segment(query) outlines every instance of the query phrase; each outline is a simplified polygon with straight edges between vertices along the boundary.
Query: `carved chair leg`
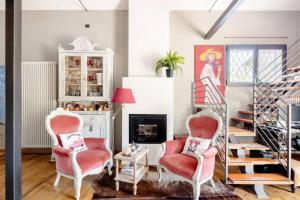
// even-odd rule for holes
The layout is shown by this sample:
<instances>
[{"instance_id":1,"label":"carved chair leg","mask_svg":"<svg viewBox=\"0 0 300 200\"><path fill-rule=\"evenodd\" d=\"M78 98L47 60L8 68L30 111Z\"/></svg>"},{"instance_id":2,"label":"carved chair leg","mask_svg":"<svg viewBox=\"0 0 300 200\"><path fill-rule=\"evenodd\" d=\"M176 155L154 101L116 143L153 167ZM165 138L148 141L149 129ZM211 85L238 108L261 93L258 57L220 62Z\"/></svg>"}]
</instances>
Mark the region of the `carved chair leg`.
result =
<instances>
[{"instance_id":1,"label":"carved chair leg","mask_svg":"<svg viewBox=\"0 0 300 200\"><path fill-rule=\"evenodd\" d=\"M215 184L213 178L211 178L210 181L211 186L214 188L215 188Z\"/></svg>"},{"instance_id":2,"label":"carved chair leg","mask_svg":"<svg viewBox=\"0 0 300 200\"><path fill-rule=\"evenodd\" d=\"M161 182L162 176L162 169L158 164L157 168L158 174L159 172L159 177L158 182Z\"/></svg>"},{"instance_id":3,"label":"carved chair leg","mask_svg":"<svg viewBox=\"0 0 300 200\"><path fill-rule=\"evenodd\" d=\"M108 170L108 174L111 175L112 175L112 171L113 161L111 160L108 164L107 168Z\"/></svg>"},{"instance_id":4,"label":"carved chair leg","mask_svg":"<svg viewBox=\"0 0 300 200\"><path fill-rule=\"evenodd\" d=\"M194 200L198 200L200 196L200 184L198 183L194 183L193 186L193 192Z\"/></svg>"},{"instance_id":5,"label":"carved chair leg","mask_svg":"<svg viewBox=\"0 0 300 200\"><path fill-rule=\"evenodd\" d=\"M56 187L58 184L60 180L61 176L61 175L57 173L57 175L53 186Z\"/></svg>"},{"instance_id":6,"label":"carved chair leg","mask_svg":"<svg viewBox=\"0 0 300 200\"><path fill-rule=\"evenodd\" d=\"M80 178L75 178L74 181L75 192L75 196L76 200L79 200L80 199L80 195L81 185L82 179Z\"/></svg>"}]
</instances>

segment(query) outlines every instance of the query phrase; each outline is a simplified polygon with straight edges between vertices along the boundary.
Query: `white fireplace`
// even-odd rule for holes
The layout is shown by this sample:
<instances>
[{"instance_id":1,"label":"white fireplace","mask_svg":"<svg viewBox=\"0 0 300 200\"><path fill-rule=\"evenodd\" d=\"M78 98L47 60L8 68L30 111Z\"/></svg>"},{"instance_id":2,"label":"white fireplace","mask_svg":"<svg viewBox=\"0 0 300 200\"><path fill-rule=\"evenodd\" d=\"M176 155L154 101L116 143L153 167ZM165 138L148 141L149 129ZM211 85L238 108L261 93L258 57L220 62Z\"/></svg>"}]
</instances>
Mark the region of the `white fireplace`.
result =
<instances>
[{"instance_id":1,"label":"white fireplace","mask_svg":"<svg viewBox=\"0 0 300 200\"><path fill-rule=\"evenodd\" d=\"M124 77L123 80L123 88L131 88L135 98L136 102L135 104L129 104L123 107L122 114L122 148L126 148L132 140L132 136L130 136L130 122L129 117L136 116L144 117L148 120L141 120L144 122L140 124L140 128L147 129L148 131L148 138L150 127L152 130L152 132L158 132L154 134L164 134L164 129L156 128L157 124L151 124L151 121L149 121L149 116L159 116L165 116L166 122L166 133L165 137L161 135L158 136L158 142L155 142L155 140L145 141L139 139L137 142L142 146L146 146L150 148L149 157L149 165L157 165L160 153L161 153L161 142L164 140L169 140L173 139L174 115L174 80L171 78L145 77Z\"/></svg>"}]
</instances>

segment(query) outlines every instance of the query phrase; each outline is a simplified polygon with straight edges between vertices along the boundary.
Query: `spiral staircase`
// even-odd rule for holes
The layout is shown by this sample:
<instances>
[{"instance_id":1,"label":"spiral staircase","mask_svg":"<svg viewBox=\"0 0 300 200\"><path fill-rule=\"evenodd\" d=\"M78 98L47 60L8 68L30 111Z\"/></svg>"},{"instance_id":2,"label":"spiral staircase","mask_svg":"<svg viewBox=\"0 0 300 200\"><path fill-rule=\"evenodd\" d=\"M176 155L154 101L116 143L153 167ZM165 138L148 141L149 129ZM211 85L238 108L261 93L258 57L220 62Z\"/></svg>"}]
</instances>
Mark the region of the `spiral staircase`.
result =
<instances>
[{"instance_id":1,"label":"spiral staircase","mask_svg":"<svg viewBox=\"0 0 300 200\"><path fill-rule=\"evenodd\" d=\"M292 129L292 106L300 103L300 65L300 39L294 43L285 51L257 74L254 80L253 89L253 103L248 105L248 109L238 111L238 117L228 117L228 104L221 93L208 76L193 83L192 89L193 97L192 107L194 112L204 109L210 109L216 112L223 118L224 126L222 132L219 136L217 141L218 155L224 169L224 180L227 184L244 185L253 185L258 198L265 198L267 195L264 190L264 185L290 185L293 193L295 190L293 179L293 172L291 166L291 157L292 151L291 140L294 129ZM267 154L267 157L256 155ZM252 142L244 142L249 140Z\"/></svg>"}]
</instances>

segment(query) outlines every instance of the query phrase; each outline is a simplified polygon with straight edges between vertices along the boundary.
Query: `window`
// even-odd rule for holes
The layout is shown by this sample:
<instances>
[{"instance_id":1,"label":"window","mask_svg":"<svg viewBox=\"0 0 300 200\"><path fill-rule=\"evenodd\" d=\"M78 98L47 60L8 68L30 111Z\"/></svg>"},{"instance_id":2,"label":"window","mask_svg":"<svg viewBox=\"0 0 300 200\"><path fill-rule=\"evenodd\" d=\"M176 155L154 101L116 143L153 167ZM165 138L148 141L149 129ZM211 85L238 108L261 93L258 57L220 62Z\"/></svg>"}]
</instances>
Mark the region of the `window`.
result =
<instances>
[{"instance_id":1,"label":"window","mask_svg":"<svg viewBox=\"0 0 300 200\"><path fill-rule=\"evenodd\" d=\"M275 81L273 79L282 74L283 62L284 58L281 57L286 49L286 45L228 45L227 48L227 81L228 85L239 86L249 86L253 85L254 78L255 78L257 73L260 74L258 78L262 81L267 82ZM272 76L268 76L271 69L273 70ZM276 75L274 77L274 70L276 71Z\"/></svg>"}]
</instances>

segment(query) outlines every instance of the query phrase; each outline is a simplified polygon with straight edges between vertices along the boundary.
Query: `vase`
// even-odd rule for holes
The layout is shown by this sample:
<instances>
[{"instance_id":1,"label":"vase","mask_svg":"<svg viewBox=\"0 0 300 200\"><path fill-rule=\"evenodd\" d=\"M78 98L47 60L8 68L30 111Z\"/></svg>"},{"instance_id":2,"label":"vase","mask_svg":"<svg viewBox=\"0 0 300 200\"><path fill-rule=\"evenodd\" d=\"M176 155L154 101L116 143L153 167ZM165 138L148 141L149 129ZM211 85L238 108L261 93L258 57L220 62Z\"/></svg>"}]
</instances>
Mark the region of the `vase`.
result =
<instances>
[{"instance_id":1,"label":"vase","mask_svg":"<svg viewBox=\"0 0 300 200\"><path fill-rule=\"evenodd\" d=\"M168 78L173 77L173 71L170 69L166 69L166 73L167 77L170 77Z\"/></svg>"}]
</instances>

